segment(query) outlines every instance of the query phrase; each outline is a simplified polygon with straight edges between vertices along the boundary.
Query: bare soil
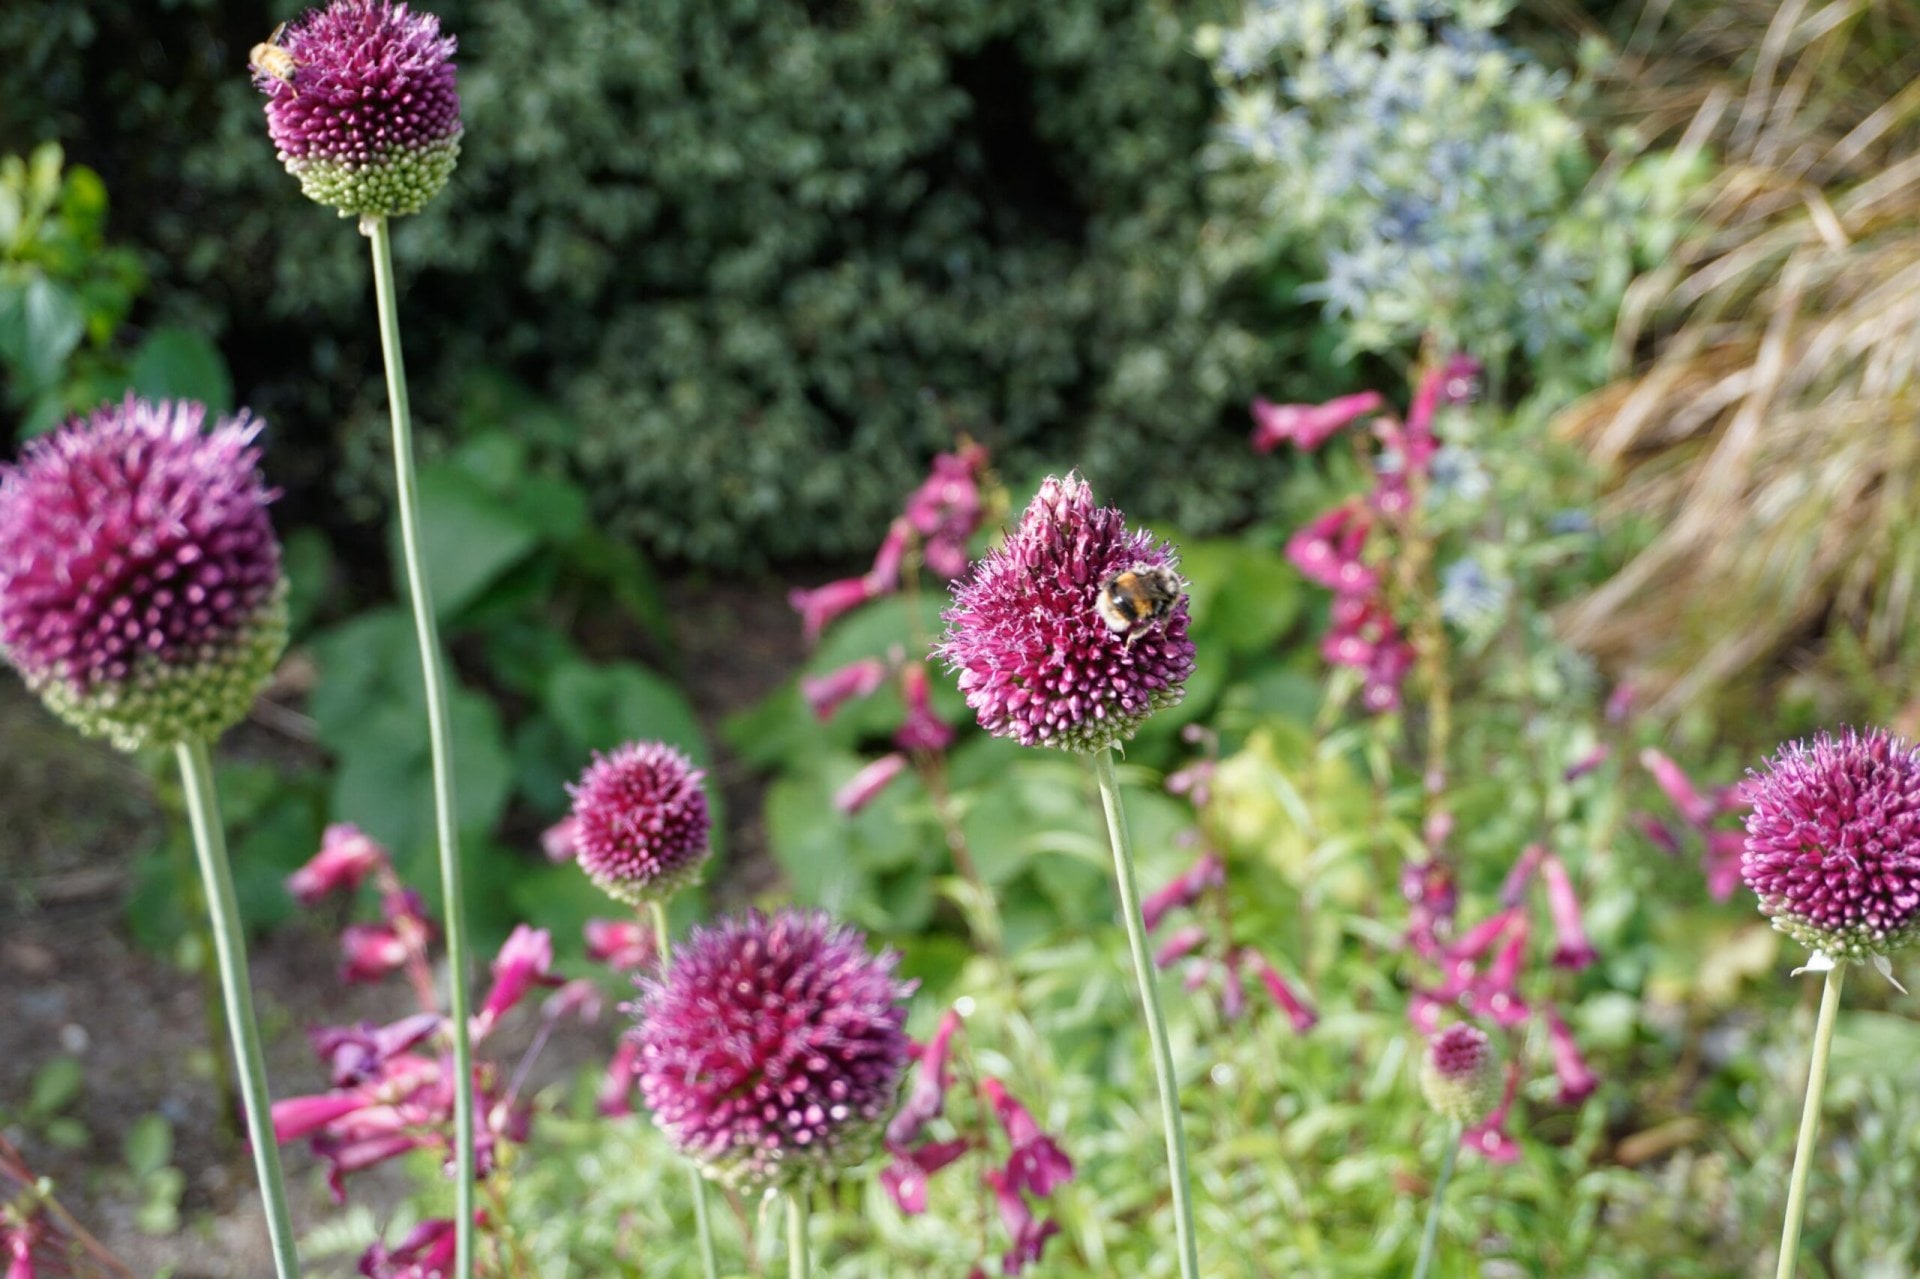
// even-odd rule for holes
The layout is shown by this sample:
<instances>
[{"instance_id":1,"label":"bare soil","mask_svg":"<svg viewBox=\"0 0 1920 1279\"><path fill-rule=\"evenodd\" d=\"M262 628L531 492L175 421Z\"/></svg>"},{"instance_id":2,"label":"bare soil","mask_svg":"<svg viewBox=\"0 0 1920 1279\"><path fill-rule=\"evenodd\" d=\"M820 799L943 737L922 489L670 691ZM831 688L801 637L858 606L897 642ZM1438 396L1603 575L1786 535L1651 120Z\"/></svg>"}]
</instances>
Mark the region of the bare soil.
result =
<instances>
[{"instance_id":1,"label":"bare soil","mask_svg":"<svg viewBox=\"0 0 1920 1279\"><path fill-rule=\"evenodd\" d=\"M125 910L134 859L161 839L164 819L151 777L136 763L78 737L50 717L10 675L0 676L0 1105L0 1123L78 1218L139 1275L170 1273L180 1279L255 1279L272 1271L249 1157L219 1096L227 1048L210 1040L206 977L131 944ZM719 721L775 689L800 663L798 628L778 583L756 586L693 584L675 588L679 677L714 734L719 753L713 781L723 790L730 821L724 899L741 900L774 882L760 823L761 784L718 741ZM412 1010L403 984L347 988L337 979L336 920L321 912L257 941L248 955L275 1097L325 1090L324 1079L305 1042L306 1027L367 1019L384 1022ZM176 1142L172 1163L185 1174L181 1230L163 1237L143 1233L136 1224L137 1192L125 1170L122 1141L136 1119L156 1112L171 1121ZM80 1145L61 1149L45 1120L21 1121L36 1074L60 1055L79 1061L84 1087L63 1113L85 1130ZM605 1062L617 1032L611 1019L561 1033L542 1055L539 1077L555 1079ZM336 1213L313 1160L297 1147L285 1153L302 1232ZM376 1170L353 1181L353 1198L383 1215L405 1184Z\"/></svg>"}]
</instances>

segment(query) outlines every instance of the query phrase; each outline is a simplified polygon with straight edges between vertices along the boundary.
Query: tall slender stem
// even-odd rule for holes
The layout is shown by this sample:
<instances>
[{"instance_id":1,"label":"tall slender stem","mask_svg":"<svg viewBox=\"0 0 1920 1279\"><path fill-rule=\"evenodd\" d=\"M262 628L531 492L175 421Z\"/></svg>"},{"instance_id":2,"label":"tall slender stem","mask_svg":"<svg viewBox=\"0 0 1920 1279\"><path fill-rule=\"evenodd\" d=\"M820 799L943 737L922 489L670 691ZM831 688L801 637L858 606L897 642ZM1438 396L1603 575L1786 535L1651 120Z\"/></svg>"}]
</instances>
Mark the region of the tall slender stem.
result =
<instances>
[{"instance_id":1,"label":"tall slender stem","mask_svg":"<svg viewBox=\"0 0 1920 1279\"><path fill-rule=\"evenodd\" d=\"M207 904L230 1041L238 1067L238 1082L266 1215L276 1272L281 1279L295 1279L300 1274L287 1194L272 1122L264 1060L253 1008L243 934L218 805L211 762L205 743L197 738L181 742L176 749Z\"/></svg>"},{"instance_id":2,"label":"tall slender stem","mask_svg":"<svg viewBox=\"0 0 1920 1279\"><path fill-rule=\"evenodd\" d=\"M1193 1214L1186 1139L1181 1115L1171 1047L1162 1012L1144 927L1130 839L1111 750L1103 747L1093 757L1113 852L1119 895L1154 1060L1168 1160L1182 1279L1200 1279Z\"/></svg>"},{"instance_id":3,"label":"tall slender stem","mask_svg":"<svg viewBox=\"0 0 1920 1279\"><path fill-rule=\"evenodd\" d=\"M688 1162L688 1176L694 1208L698 1242L701 1256L704 1279L718 1279L718 1270L709 1211L705 1179L696 1166ZM670 935L664 902L654 901L649 903L663 981L670 963L671 953Z\"/></svg>"},{"instance_id":4,"label":"tall slender stem","mask_svg":"<svg viewBox=\"0 0 1920 1279\"><path fill-rule=\"evenodd\" d=\"M420 548L419 505L412 447L410 409L401 345L388 220L369 217L360 224L371 243L381 339L391 411L395 479L404 558L420 653L431 749L434 800L450 978L449 1021L453 1040L456 1166L456 1279L472 1279L474 1257L475 1164L469 1000L470 957L466 929L455 803L448 698L432 600Z\"/></svg>"},{"instance_id":5,"label":"tall slender stem","mask_svg":"<svg viewBox=\"0 0 1920 1279\"><path fill-rule=\"evenodd\" d=\"M1806 1095L1791 1176L1776 1279L1791 1279L1796 1269L1799 1241L1805 1210L1805 1198L1819 1123L1820 1108L1836 1015L1848 964L1842 960L1827 971L1816 1026L1809 1069Z\"/></svg>"},{"instance_id":6,"label":"tall slender stem","mask_svg":"<svg viewBox=\"0 0 1920 1279\"><path fill-rule=\"evenodd\" d=\"M809 1279L812 1271L808 1227L809 1199L811 1187L803 1183L789 1191L787 1209L787 1226L789 1279Z\"/></svg>"},{"instance_id":7,"label":"tall slender stem","mask_svg":"<svg viewBox=\"0 0 1920 1279\"><path fill-rule=\"evenodd\" d=\"M1440 1170L1431 1195L1427 1219L1413 1279L1426 1279L1437 1250L1437 1243L1444 1200L1458 1156L1461 1136L1460 1126L1449 1123L1447 1147Z\"/></svg>"}]
</instances>

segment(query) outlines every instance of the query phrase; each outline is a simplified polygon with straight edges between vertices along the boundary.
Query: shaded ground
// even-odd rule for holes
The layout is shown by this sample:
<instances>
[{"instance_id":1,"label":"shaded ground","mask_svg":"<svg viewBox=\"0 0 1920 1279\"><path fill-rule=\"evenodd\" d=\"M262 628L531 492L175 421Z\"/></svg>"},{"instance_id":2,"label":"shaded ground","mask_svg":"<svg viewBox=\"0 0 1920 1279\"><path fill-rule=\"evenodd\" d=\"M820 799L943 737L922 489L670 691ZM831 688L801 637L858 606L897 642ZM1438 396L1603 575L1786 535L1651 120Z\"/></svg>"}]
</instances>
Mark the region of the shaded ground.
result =
<instances>
[{"instance_id":1,"label":"shaded ground","mask_svg":"<svg viewBox=\"0 0 1920 1279\"><path fill-rule=\"evenodd\" d=\"M218 1074L223 1058L209 1051L203 979L128 942L124 906L135 854L155 844L162 820L151 779L133 762L79 738L56 722L8 674L0 677L0 956L0 1116L25 1110L36 1073L61 1055L78 1060L83 1084L57 1123L12 1120L8 1132L87 1226L144 1277L172 1266L178 1279L253 1279L272 1270L245 1151L223 1129ZM698 585L675 588L682 681L709 727L778 686L799 663L798 628L778 583L764 586ZM253 947L249 957L276 1096L324 1089L302 1033L309 1024L390 1019L411 1009L400 985L348 988L339 984L334 936L325 918L279 931ZM140 1192L124 1169L123 1136L141 1116L158 1113L170 1120L177 1142L171 1163L185 1174L181 1230L166 1236L145 1235L134 1220ZM758 783L721 747L715 773L731 822L725 897L745 897L771 883L774 873L765 858ZM605 1022L599 1028L569 1028L543 1054L536 1084L605 1060L615 1031ZM309 1156L297 1149L287 1156L301 1230L334 1214ZM374 1173L355 1180L355 1202L376 1202L401 1188ZM56 1127L81 1139L70 1149L59 1148Z\"/></svg>"}]
</instances>

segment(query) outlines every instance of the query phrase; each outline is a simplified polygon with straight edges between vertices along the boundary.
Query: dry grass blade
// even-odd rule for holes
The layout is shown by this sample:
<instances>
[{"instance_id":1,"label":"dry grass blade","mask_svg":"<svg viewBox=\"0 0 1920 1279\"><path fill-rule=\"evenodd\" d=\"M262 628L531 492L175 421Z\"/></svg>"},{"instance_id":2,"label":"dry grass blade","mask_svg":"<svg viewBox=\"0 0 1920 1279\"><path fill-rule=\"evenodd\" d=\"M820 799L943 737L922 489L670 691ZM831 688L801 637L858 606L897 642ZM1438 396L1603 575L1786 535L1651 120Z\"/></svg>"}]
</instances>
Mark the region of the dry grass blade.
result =
<instances>
[{"instance_id":1,"label":"dry grass blade","mask_svg":"<svg viewBox=\"0 0 1920 1279\"><path fill-rule=\"evenodd\" d=\"M1697 223L1668 263L1639 282L1627 301L1615 350L1623 375L1562 415L1557 428L1586 447L1607 474L1609 515L1640 518L1659 531L1619 573L1562 614L1564 634L1614 668L1632 672L1668 713L1758 672L1792 646L1846 629L1884 662L1920 635L1913 578L1920 565L1920 237L1920 7L1858 0L1773 4L1681 0L1645 12L1613 101L1643 133L1724 147L1724 166Z\"/></svg>"}]
</instances>

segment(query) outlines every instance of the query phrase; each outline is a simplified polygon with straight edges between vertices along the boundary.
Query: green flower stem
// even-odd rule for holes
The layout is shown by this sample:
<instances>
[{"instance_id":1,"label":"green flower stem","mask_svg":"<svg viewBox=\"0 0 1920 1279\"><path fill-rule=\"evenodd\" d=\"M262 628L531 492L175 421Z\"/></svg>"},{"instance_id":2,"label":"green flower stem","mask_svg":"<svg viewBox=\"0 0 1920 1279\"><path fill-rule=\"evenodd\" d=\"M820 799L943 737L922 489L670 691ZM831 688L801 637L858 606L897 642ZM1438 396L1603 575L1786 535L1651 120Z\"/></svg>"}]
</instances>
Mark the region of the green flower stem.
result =
<instances>
[{"instance_id":1,"label":"green flower stem","mask_svg":"<svg viewBox=\"0 0 1920 1279\"><path fill-rule=\"evenodd\" d=\"M787 1209L788 1269L789 1279L809 1279L812 1270L808 1230L808 1221L810 1186L804 1184L789 1190Z\"/></svg>"},{"instance_id":2,"label":"green flower stem","mask_svg":"<svg viewBox=\"0 0 1920 1279\"><path fill-rule=\"evenodd\" d=\"M710 1219L705 1179L696 1166L689 1162L688 1173L694 1208L698 1240L705 1279L718 1279L718 1270ZM664 903L656 900L650 903L651 919L656 938L662 980L670 964L671 950L670 934Z\"/></svg>"},{"instance_id":3,"label":"green flower stem","mask_svg":"<svg viewBox=\"0 0 1920 1279\"><path fill-rule=\"evenodd\" d=\"M1838 961L1827 971L1817 1020L1807 1083L1807 1089L1791 1177L1776 1279L1791 1279L1795 1272L1800 1235L1804 1217L1806 1192L1818 1129L1821 1101L1837 1011L1848 965L1845 961Z\"/></svg>"},{"instance_id":4,"label":"green flower stem","mask_svg":"<svg viewBox=\"0 0 1920 1279\"><path fill-rule=\"evenodd\" d=\"M1448 1127L1446 1152L1432 1192L1419 1255L1412 1279L1426 1279L1437 1250L1437 1244L1444 1200L1457 1160L1461 1141L1461 1127L1456 1123L1450 1123Z\"/></svg>"},{"instance_id":5,"label":"green flower stem","mask_svg":"<svg viewBox=\"0 0 1920 1279\"><path fill-rule=\"evenodd\" d=\"M1111 841L1120 901L1153 1055L1167 1151L1182 1279L1200 1279L1192 1203L1186 1139L1181 1115L1171 1047L1159 999L1142 916L1130 838L1119 789L1111 748L1103 748L1092 756Z\"/></svg>"},{"instance_id":6,"label":"green flower stem","mask_svg":"<svg viewBox=\"0 0 1920 1279\"><path fill-rule=\"evenodd\" d=\"M420 548L419 506L411 437L410 408L401 347L388 220L363 217L360 226L371 242L380 330L391 412L396 486L404 559L421 657L433 770L433 788L450 978L449 1027L453 1042L456 1166L456 1234L455 1279L472 1279L474 1258L475 1164L469 998L470 957L466 929L455 803L447 690L431 595Z\"/></svg>"},{"instance_id":7,"label":"green flower stem","mask_svg":"<svg viewBox=\"0 0 1920 1279\"><path fill-rule=\"evenodd\" d=\"M276 1272L280 1279L295 1279L300 1273L287 1194L272 1122L264 1060L254 1013L242 929L215 788L211 760L205 743L196 738L181 742L176 749L208 910L229 1035L238 1066L239 1086L268 1225Z\"/></svg>"}]
</instances>

